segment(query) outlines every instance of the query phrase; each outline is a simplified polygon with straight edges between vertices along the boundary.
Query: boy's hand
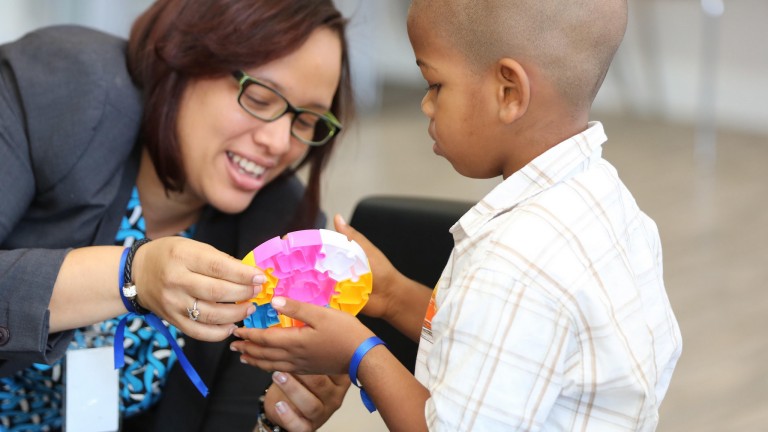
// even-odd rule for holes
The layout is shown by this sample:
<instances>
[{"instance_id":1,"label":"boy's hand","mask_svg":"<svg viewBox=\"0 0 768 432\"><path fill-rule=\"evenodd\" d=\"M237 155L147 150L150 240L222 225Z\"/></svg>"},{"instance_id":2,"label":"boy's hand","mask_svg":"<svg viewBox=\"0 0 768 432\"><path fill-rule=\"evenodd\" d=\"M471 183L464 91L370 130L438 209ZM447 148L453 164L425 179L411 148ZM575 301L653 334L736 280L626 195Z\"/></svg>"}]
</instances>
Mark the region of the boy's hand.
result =
<instances>
[{"instance_id":1,"label":"boy's hand","mask_svg":"<svg viewBox=\"0 0 768 432\"><path fill-rule=\"evenodd\" d=\"M283 297L275 297L272 301L272 307L280 313L305 323L304 327L258 329L238 328L234 334L245 340L232 342L231 349L242 353L241 361L266 370L275 370L305 374L321 374L334 375L347 373L350 360L356 347L374 334L355 317L347 313L334 309L301 302Z\"/></svg>"},{"instance_id":2,"label":"boy's hand","mask_svg":"<svg viewBox=\"0 0 768 432\"><path fill-rule=\"evenodd\" d=\"M404 276L394 267L386 256L362 234L346 223L342 217L337 214L334 218L334 224L335 228L339 233L344 234L347 238L356 242L363 248L368 258L373 278L373 288L371 296L361 312L368 316L378 318L386 318L390 311L389 306L392 302L392 296L390 290L395 284L398 278L404 278Z\"/></svg>"}]
</instances>

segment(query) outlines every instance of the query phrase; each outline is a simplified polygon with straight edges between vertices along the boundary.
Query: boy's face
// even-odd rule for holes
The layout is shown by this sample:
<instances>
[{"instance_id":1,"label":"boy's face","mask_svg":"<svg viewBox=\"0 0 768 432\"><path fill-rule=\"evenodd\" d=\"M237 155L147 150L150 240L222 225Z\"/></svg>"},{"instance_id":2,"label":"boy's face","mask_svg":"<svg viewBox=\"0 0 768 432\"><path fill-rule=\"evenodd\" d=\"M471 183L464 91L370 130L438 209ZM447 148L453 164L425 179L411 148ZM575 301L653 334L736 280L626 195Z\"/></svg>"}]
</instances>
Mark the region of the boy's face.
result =
<instances>
[{"instance_id":1,"label":"boy's face","mask_svg":"<svg viewBox=\"0 0 768 432\"><path fill-rule=\"evenodd\" d=\"M490 178L502 175L502 167L504 159L502 143L494 132L498 127L498 117L493 96L492 80L471 70L464 56L437 32L427 13L421 13L411 8L408 19L408 34L421 72L429 87L422 101L422 110L429 119L428 133L434 141L433 150L436 154L445 157L460 174L472 178Z\"/></svg>"}]
</instances>

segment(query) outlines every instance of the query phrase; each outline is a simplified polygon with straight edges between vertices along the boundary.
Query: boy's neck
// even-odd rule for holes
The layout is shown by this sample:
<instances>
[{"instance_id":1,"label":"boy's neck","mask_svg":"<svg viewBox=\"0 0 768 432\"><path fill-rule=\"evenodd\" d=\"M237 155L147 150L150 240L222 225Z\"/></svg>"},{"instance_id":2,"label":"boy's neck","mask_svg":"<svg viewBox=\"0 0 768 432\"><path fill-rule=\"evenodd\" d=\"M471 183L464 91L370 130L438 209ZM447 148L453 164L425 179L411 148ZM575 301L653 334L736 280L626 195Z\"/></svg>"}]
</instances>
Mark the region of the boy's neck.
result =
<instances>
[{"instance_id":1,"label":"boy's neck","mask_svg":"<svg viewBox=\"0 0 768 432\"><path fill-rule=\"evenodd\" d=\"M536 115L543 112L532 106L525 116L520 118L505 131L503 139L510 143L510 156L503 168L503 178L505 179L525 166L539 156L558 144L588 129L589 113L585 111L578 114L555 108L549 110L543 115Z\"/></svg>"}]
</instances>

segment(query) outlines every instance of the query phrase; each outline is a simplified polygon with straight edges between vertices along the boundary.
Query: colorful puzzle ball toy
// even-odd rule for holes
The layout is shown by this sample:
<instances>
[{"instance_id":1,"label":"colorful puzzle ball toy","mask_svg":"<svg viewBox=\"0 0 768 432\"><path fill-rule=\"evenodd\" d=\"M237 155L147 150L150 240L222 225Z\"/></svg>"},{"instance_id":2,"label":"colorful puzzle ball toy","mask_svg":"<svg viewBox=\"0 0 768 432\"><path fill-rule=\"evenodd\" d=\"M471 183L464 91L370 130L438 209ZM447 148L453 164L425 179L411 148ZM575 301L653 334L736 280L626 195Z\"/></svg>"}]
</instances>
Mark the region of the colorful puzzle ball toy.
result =
<instances>
[{"instance_id":1,"label":"colorful puzzle ball toy","mask_svg":"<svg viewBox=\"0 0 768 432\"><path fill-rule=\"evenodd\" d=\"M372 289L372 276L368 260L362 248L342 234L330 230L320 229L313 229L290 232L282 238L276 237L266 241L249 252L242 260L245 263L263 270L267 278L260 293L250 300L256 307L256 311L244 320L244 326L252 328L266 328L275 326L288 327L304 325L300 321L278 314L270 304L272 298L276 295L343 311L355 315L360 311L367 302Z\"/></svg>"}]
</instances>

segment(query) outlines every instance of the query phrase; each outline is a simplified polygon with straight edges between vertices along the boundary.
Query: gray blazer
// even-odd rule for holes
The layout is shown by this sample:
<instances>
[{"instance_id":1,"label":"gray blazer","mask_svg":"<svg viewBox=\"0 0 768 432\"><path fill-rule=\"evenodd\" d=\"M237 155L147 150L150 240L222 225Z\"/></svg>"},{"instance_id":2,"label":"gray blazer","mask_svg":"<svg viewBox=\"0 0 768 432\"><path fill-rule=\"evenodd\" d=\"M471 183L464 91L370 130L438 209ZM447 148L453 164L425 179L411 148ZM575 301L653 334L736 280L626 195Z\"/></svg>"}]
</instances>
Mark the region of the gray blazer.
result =
<instances>
[{"instance_id":1,"label":"gray blazer","mask_svg":"<svg viewBox=\"0 0 768 432\"><path fill-rule=\"evenodd\" d=\"M6 376L33 363L51 363L62 356L71 337L71 331L48 335L48 304L61 263L70 248L113 243L137 175L139 148L136 144L142 109L141 93L132 83L125 65L125 41L97 31L73 26L57 26L34 31L17 41L0 46L0 376ZM179 367L173 369L156 417L146 415L140 429L156 429L197 430L208 424L215 429L224 426L215 413L223 407L223 418L231 418L232 399L227 399L228 392L242 401L241 426L227 425L228 430L251 430L255 423L257 398L270 381L269 375L240 363L228 349L228 341L214 344L187 339L184 351L212 392L205 400L195 391ZM262 190L243 214L227 215L208 207L197 225L195 238L239 258L261 242L287 232L304 190L295 176L282 176Z\"/></svg>"},{"instance_id":2,"label":"gray blazer","mask_svg":"<svg viewBox=\"0 0 768 432\"><path fill-rule=\"evenodd\" d=\"M53 286L61 264L69 248L102 244L112 244L136 176L138 160L133 156L142 109L140 93L132 84L125 66L124 40L76 27L57 27L31 33L17 41L0 47L0 329L0 375L34 362L49 363L61 357L71 337L71 331L48 336L48 306Z\"/></svg>"}]
</instances>

